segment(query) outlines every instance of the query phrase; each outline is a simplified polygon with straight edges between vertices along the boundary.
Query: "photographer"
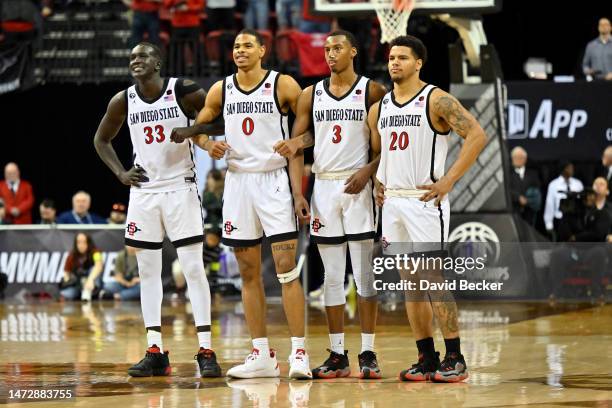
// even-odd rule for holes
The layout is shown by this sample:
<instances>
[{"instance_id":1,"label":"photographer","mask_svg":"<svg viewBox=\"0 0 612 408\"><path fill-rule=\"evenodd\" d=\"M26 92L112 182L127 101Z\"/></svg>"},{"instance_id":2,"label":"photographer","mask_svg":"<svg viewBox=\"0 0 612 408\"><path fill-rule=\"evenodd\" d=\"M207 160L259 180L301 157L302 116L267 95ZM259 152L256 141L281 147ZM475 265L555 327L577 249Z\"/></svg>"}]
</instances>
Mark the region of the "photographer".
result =
<instances>
[{"instance_id":1,"label":"photographer","mask_svg":"<svg viewBox=\"0 0 612 408\"><path fill-rule=\"evenodd\" d=\"M551 295L552 300L558 296L565 279L572 277L590 278L590 293L592 298L599 298L600 303L604 301L602 279L606 273L607 257L604 244L599 245L594 244L598 242L604 243L612 224L612 220L606 207L598 208L597 203L597 195L595 191L589 188L581 194L568 194L568 197L561 202L560 208L565 211L562 218L558 224L559 238L569 242L575 242L594 243L589 245L563 245L552 252L550 265L551 277L553 291Z\"/></svg>"}]
</instances>

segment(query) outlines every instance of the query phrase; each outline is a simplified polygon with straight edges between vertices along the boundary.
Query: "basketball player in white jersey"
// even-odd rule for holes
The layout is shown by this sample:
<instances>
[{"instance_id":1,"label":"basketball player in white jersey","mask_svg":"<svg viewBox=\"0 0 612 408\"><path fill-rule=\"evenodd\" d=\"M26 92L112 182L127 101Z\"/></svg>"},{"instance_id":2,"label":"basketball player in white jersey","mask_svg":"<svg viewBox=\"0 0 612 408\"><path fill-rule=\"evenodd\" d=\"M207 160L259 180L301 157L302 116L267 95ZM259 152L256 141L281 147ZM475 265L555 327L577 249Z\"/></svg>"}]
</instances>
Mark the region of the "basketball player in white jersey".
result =
<instances>
[{"instance_id":1,"label":"basketball player in white jersey","mask_svg":"<svg viewBox=\"0 0 612 408\"><path fill-rule=\"evenodd\" d=\"M247 324L252 338L253 350L242 364L228 370L227 375L236 378L279 377L279 370L275 351L270 349L265 322L266 304L261 272L261 242L264 232L271 244L277 277L281 283L284 310L288 321L291 343L289 378L312 379L304 342L304 297L295 260L298 228L292 202L292 195L301 192L301 180L289 179L286 168L287 160L273 150L273 145L288 137L288 111L295 111L301 88L292 77L262 68L261 62L266 50L260 34L253 30L245 29L238 34L234 43L233 56L238 72L211 86L205 106L197 117L197 124L209 123L222 114L225 124L226 142L209 140L205 135L196 135L201 131L197 126L176 131L172 139L178 142L192 136L197 144L206 147L215 159L227 154L226 159L228 164L223 201L223 243L234 248L242 279L242 297ZM297 202L296 213L307 211L307 202ZM290 161L289 168L300 164L296 161Z\"/></svg>"},{"instance_id":2,"label":"basketball player in white jersey","mask_svg":"<svg viewBox=\"0 0 612 408\"><path fill-rule=\"evenodd\" d=\"M298 111L292 134L292 139L277 143L276 150L290 158L297 151L303 164L303 148L314 145L314 161L312 169L316 176L311 203L311 238L318 246L325 270L324 295L330 339L330 357L320 366L312 370L315 378L346 377L350 375L348 353L344 348L344 310L345 306L344 281L348 248L359 300L358 304L362 335L362 348L358 357L361 378L380 378L381 374L374 351L374 334L377 312L377 293L373 286L374 276L371 265L376 224L376 219L371 180L377 169L380 147L378 138L371 141L367 123L368 108L383 97L386 89L380 84L355 73L353 60L357 52L357 43L352 33L342 30L329 33L324 46L326 60L331 70L331 76L304 90L298 102ZM314 139L308 130L314 128Z\"/></svg>"},{"instance_id":3,"label":"basketball player in white jersey","mask_svg":"<svg viewBox=\"0 0 612 408\"><path fill-rule=\"evenodd\" d=\"M192 143L179 144L171 143L170 135L174 127L187 126L204 104L206 93L194 81L160 77L161 57L159 49L154 44L140 43L131 50L129 68L135 84L112 98L96 132L94 143L100 157L124 185L131 185L125 238L126 244L139 249L136 253L141 284L141 303L148 343L145 358L127 370L131 376L148 376L169 375L171 371L167 351L163 352L161 329L161 308L163 292L161 276L162 268L162 242L166 233L177 250L178 258L187 281L200 348L196 356L202 377L220 377L221 371L211 347L211 325L210 292L202 259L203 227L201 208L196 185ZM134 166L126 172L111 143L127 118L133 147ZM215 134L214 126L210 126L206 131Z\"/></svg>"},{"instance_id":4,"label":"basketball player in white jersey","mask_svg":"<svg viewBox=\"0 0 612 408\"><path fill-rule=\"evenodd\" d=\"M381 140L381 158L376 177L380 184L377 193L377 204L383 205L382 226L383 242L386 254L411 253L420 254L425 252L428 257L446 257L445 246L448 236L450 208L447 196L457 181L471 166L486 143L486 135L474 117L451 95L423 81L418 77L427 57L426 48L420 40L411 36L401 36L391 42L388 69L395 87L371 108L368 119L372 133ZM468 378L467 366L461 353L456 302L450 292L442 293L412 291L406 301L407 314L416 339L420 360L410 368L399 373L403 381L423 381L428 379L445 382L455 382ZM458 158L448 171L444 173L447 150L447 140L451 130L465 140ZM435 314L445 340L446 354L441 364L433 340L433 318ZM416 273L433 273L439 278L442 272L421 270Z\"/></svg>"}]
</instances>

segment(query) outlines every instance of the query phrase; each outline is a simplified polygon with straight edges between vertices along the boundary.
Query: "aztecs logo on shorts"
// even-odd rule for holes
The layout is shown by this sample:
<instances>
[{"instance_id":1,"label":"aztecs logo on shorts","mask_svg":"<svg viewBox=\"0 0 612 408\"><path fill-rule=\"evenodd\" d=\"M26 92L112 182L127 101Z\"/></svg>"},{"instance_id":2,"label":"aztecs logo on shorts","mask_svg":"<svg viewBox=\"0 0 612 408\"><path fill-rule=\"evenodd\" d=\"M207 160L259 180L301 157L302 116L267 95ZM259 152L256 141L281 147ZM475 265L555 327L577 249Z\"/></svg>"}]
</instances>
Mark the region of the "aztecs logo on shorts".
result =
<instances>
[{"instance_id":1,"label":"aztecs logo on shorts","mask_svg":"<svg viewBox=\"0 0 612 408\"><path fill-rule=\"evenodd\" d=\"M224 225L224 230L227 235L231 235L231 231L239 229L237 227L233 226L231 221L226 221Z\"/></svg>"},{"instance_id":2,"label":"aztecs logo on shorts","mask_svg":"<svg viewBox=\"0 0 612 408\"><path fill-rule=\"evenodd\" d=\"M386 238L387 237L382 237L381 242L383 248L385 249L389 247L390 245L390 244Z\"/></svg>"},{"instance_id":3,"label":"aztecs logo on shorts","mask_svg":"<svg viewBox=\"0 0 612 408\"><path fill-rule=\"evenodd\" d=\"M322 228L326 226L320 222L319 218L315 218L312 222L312 224L311 224L313 232L317 232Z\"/></svg>"},{"instance_id":4,"label":"aztecs logo on shorts","mask_svg":"<svg viewBox=\"0 0 612 408\"><path fill-rule=\"evenodd\" d=\"M135 222L128 222L127 225L126 230L129 236L135 236L133 235L142 229L138 228Z\"/></svg>"}]
</instances>

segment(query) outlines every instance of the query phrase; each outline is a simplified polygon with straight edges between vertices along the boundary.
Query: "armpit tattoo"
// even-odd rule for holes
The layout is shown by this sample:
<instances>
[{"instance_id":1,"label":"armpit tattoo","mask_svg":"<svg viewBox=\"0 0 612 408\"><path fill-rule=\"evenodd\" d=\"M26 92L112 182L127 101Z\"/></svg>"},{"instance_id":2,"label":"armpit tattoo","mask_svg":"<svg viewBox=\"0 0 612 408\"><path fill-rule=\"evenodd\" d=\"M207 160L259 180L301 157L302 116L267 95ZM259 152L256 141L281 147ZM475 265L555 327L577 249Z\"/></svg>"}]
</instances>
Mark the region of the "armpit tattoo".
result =
<instances>
[{"instance_id":1,"label":"armpit tattoo","mask_svg":"<svg viewBox=\"0 0 612 408\"><path fill-rule=\"evenodd\" d=\"M455 132L462 136L465 136L472 126L472 124L468 117L464 114L464 110L460 104L452 97L448 96L443 96L436 99L434 103L434 109L442 116Z\"/></svg>"}]
</instances>

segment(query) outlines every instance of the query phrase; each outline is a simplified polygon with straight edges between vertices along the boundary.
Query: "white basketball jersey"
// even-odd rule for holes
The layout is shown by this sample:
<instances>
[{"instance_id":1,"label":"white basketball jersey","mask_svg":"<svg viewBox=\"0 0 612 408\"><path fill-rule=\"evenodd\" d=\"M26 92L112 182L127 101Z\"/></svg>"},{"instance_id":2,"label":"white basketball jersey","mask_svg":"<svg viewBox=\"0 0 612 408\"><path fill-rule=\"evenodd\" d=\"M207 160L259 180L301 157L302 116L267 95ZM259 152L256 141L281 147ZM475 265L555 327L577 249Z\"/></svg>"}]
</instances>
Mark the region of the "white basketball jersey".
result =
<instances>
[{"instance_id":1,"label":"white basketball jersey","mask_svg":"<svg viewBox=\"0 0 612 408\"><path fill-rule=\"evenodd\" d=\"M395 99L393 91L386 94L381 101L379 109L378 130L381 137L381 158L376 177L386 188L395 189L416 189L417 185L431 184L444 175L444 168L448 149L446 136L450 133L440 134L434 130L428 113L429 98L435 86L427 85L409 101L400 105Z\"/></svg>"},{"instance_id":2,"label":"white basketball jersey","mask_svg":"<svg viewBox=\"0 0 612 408\"><path fill-rule=\"evenodd\" d=\"M157 100L150 102L143 100L135 84L127 89L127 119L129 126L134 155L134 164L140 166L145 170L148 181L142 182L140 188L131 187L138 190L155 192L176 190L188 186L188 182L195 182L195 165L193 159L193 146L190 140L178 144L170 141L170 135L174 127L184 127L190 125L190 120L184 112L178 102L175 90L176 78L170 78L165 80L162 94Z\"/></svg>"},{"instance_id":3,"label":"white basketball jersey","mask_svg":"<svg viewBox=\"0 0 612 408\"><path fill-rule=\"evenodd\" d=\"M270 70L256 87L247 92L241 89L235 75L228 76L223 82L223 112L226 140L231 147L228 153L227 162L230 169L247 172L265 172L275 170L286 166L287 162L285 158L274 152L273 147L277 142L289 137L288 124L288 116L282 113L277 96L277 84L280 73Z\"/></svg>"},{"instance_id":4,"label":"white basketball jersey","mask_svg":"<svg viewBox=\"0 0 612 408\"><path fill-rule=\"evenodd\" d=\"M338 98L329 91L329 79L321 80L313 87L313 111L312 115L315 141L314 150L314 161L312 171L316 173L342 171L361 168L369 162L369 133L367 125L368 92L369 78L359 76L350 90L343 96Z\"/></svg>"}]
</instances>

